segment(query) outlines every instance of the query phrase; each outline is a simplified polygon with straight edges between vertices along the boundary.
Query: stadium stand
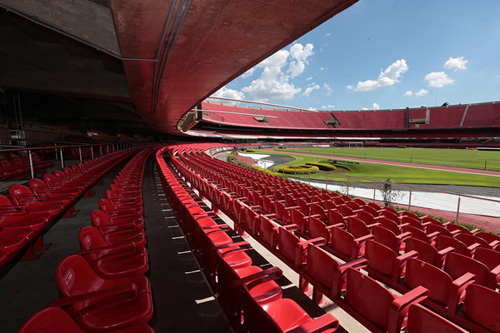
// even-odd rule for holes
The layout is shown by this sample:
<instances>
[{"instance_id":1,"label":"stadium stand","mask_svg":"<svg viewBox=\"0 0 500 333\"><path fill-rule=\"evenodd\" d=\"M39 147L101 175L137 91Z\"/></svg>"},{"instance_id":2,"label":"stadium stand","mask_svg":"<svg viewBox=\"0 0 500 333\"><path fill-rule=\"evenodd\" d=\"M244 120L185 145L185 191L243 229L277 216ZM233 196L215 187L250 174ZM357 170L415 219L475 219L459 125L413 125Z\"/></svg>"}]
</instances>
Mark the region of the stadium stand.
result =
<instances>
[{"instance_id":1,"label":"stadium stand","mask_svg":"<svg viewBox=\"0 0 500 333\"><path fill-rule=\"evenodd\" d=\"M413 324L426 318L437 327L443 325L454 331L462 331L458 326L475 331L496 331L496 320L483 320L480 313L472 310L471 306L481 294L492 304L498 301L499 262L493 250L498 245L496 241L489 242L476 236L477 232L452 227L429 218L398 212L344 196L341 200L335 194L223 162L207 155L204 151L217 145L198 144L171 147L157 152L157 162L165 178L180 181L173 173L177 171L202 197L212 201L212 213L198 210L197 205L189 205L193 197L183 194L187 187L164 182L182 225L205 263L210 267L212 282L217 273L217 260L207 259L206 251L218 253L221 274L227 274L221 281L234 280L239 271L252 262L236 254L248 248L248 244L234 244L231 239L224 236L226 228L213 223L211 215L220 210L235 222L235 229L252 236L279 258L284 264L301 275L300 289L305 291L308 284L313 286L313 298L318 304L325 295L370 330L395 332L408 325L408 330L420 331L418 327L427 323ZM261 299L259 292L251 293L258 284L245 283L235 299L243 299L243 326L251 330L264 329L255 323L280 326L281 317L278 311L265 314L252 299ZM468 237L476 237L478 242L471 245L467 256L453 252L460 251L457 244ZM276 269L266 273L256 269L259 279L266 275L265 283L272 281L280 274ZM418 230L426 237L424 241L413 238L412 230ZM392 233L395 250L383 244ZM390 286L404 295L399 297L391 293L384 285ZM242 314L235 314L234 306L227 306L231 316L240 318ZM279 293L273 284L267 287L276 298ZM463 302L469 310L466 316L459 309ZM411 305L420 302L433 311L428 311L419 306ZM330 219L333 212L341 215L336 220ZM163 152L171 164L166 164L163 159ZM360 271L361 267L367 271L370 278ZM194 210L185 211L184 205L188 205ZM454 241L442 244L441 238ZM228 252L234 255L230 258L223 255ZM303 331L307 331L308 323L302 326ZM366 307L367 302L379 305ZM231 294L221 289L221 295ZM471 299L464 298L471 291ZM216 288L227 288L213 283ZM252 277L241 281L252 281ZM341 258L345 264L334 258ZM223 300L232 304L233 300Z\"/></svg>"}]
</instances>

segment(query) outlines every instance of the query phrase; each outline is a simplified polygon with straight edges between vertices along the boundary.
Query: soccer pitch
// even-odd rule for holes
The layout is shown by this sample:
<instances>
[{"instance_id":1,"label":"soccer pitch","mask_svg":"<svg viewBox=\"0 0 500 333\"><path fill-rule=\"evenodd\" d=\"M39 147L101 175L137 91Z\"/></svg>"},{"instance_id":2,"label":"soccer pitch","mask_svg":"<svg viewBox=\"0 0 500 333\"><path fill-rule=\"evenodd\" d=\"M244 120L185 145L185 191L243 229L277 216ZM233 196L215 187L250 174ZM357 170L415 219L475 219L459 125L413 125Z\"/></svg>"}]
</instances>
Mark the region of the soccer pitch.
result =
<instances>
[{"instance_id":1,"label":"soccer pitch","mask_svg":"<svg viewBox=\"0 0 500 333\"><path fill-rule=\"evenodd\" d=\"M500 151L494 151L455 149L407 148L289 148L281 151L318 154L331 156L360 158L378 160L388 161L407 162L421 164L437 165L477 169L500 170Z\"/></svg>"}]
</instances>

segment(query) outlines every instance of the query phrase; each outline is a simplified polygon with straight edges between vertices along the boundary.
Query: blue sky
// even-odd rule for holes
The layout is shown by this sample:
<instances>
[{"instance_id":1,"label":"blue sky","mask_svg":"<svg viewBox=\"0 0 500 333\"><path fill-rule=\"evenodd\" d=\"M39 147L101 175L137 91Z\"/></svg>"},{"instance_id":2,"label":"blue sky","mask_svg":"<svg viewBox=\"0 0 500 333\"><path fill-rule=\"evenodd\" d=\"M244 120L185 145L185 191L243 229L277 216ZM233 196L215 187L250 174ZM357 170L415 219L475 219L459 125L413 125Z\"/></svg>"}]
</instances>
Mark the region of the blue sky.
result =
<instances>
[{"instance_id":1,"label":"blue sky","mask_svg":"<svg viewBox=\"0 0 500 333\"><path fill-rule=\"evenodd\" d=\"M254 100L320 110L338 110L383 109L440 105L446 102L452 104L500 101L500 0L468 1L458 0L361 0L354 5L264 61L220 90L214 95L225 97Z\"/></svg>"}]
</instances>

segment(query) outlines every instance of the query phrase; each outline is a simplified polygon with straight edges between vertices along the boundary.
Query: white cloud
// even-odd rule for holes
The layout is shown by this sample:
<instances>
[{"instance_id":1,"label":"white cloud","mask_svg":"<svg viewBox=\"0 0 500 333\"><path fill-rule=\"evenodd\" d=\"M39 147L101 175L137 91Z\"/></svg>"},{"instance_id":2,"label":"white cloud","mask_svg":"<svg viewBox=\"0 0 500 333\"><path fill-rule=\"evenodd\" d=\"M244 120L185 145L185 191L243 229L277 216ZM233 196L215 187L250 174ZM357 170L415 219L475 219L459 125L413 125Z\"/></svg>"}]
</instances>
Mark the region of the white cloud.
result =
<instances>
[{"instance_id":1,"label":"white cloud","mask_svg":"<svg viewBox=\"0 0 500 333\"><path fill-rule=\"evenodd\" d=\"M332 35L329 31L327 34L326 32L326 37L331 37Z\"/></svg>"},{"instance_id":2,"label":"white cloud","mask_svg":"<svg viewBox=\"0 0 500 333\"><path fill-rule=\"evenodd\" d=\"M380 73L377 80L373 80L359 81L354 91L369 91L381 88L387 86L391 86L399 82L399 78L409 69L405 59L401 59L396 61Z\"/></svg>"},{"instance_id":3,"label":"white cloud","mask_svg":"<svg viewBox=\"0 0 500 333\"><path fill-rule=\"evenodd\" d=\"M256 67L260 68L271 67L278 67L280 68L286 64L288 56L289 56L289 51L285 50L280 50L256 65Z\"/></svg>"},{"instance_id":4,"label":"white cloud","mask_svg":"<svg viewBox=\"0 0 500 333\"><path fill-rule=\"evenodd\" d=\"M317 108L309 107L307 110L313 111L317 111Z\"/></svg>"},{"instance_id":5,"label":"white cloud","mask_svg":"<svg viewBox=\"0 0 500 333\"><path fill-rule=\"evenodd\" d=\"M304 72L310 58L314 53L314 46L310 43L303 45L297 42L291 46L289 50L281 50L259 63L252 69L242 75L246 77L253 75L262 68L260 76L255 79L248 85L242 88L241 92L246 94L250 100L260 101L279 100L289 100L304 90L296 86L290 81ZM308 96L313 91L321 87L315 88L315 83L307 87L303 95ZM312 80L312 77L308 77L306 81ZM313 88L312 90L307 88Z\"/></svg>"},{"instance_id":6,"label":"white cloud","mask_svg":"<svg viewBox=\"0 0 500 333\"><path fill-rule=\"evenodd\" d=\"M324 67L320 67L320 70L323 71L324 71L325 68Z\"/></svg>"},{"instance_id":7,"label":"white cloud","mask_svg":"<svg viewBox=\"0 0 500 333\"><path fill-rule=\"evenodd\" d=\"M429 92L429 91L425 89L423 89L419 90L419 91L415 93L415 96L419 97L427 95Z\"/></svg>"},{"instance_id":8,"label":"white cloud","mask_svg":"<svg viewBox=\"0 0 500 333\"><path fill-rule=\"evenodd\" d=\"M413 92L411 91L406 91L404 94L404 96L412 96L413 94Z\"/></svg>"},{"instance_id":9,"label":"white cloud","mask_svg":"<svg viewBox=\"0 0 500 333\"><path fill-rule=\"evenodd\" d=\"M324 83L324 88L326 91L326 95L329 96L332 94L333 89L326 83Z\"/></svg>"},{"instance_id":10,"label":"white cloud","mask_svg":"<svg viewBox=\"0 0 500 333\"><path fill-rule=\"evenodd\" d=\"M255 71L255 67L251 68L241 75L242 78L247 78L253 75Z\"/></svg>"},{"instance_id":11,"label":"white cloud","mask_svg":"<svg viewBox=\"0 0 500 333\"><path fill-rule=\"evenodd\" d=\"M368 108L364 107L363 106L362 110L370 110Z\"/></svg>"},{"instance_id":12,"label":"white cloud","mask_svg":"<svg viewBox=\"0 0 500 333\"><path fill-rule=\"evenodd\" d=\"M217 97L221 97L226 98L243 100L245 99L245 95L241 92L236 90L227 88L224 86L213 94L212 95L212 96ZM227 104L229 104L234 105L239 103L237 102L231 101L233 102L227 102Z\"/></svg>"},{"instance_id":13,"label":"white cloud","mask_svg":"<svg viewBox=\"0 0 500 333\"><path fill-rule=\"evenodd\" d=\"M323 109L328 109L326 108L330 109L332 109L336 106L335 105L329 104L328 105L324 105L320 107Z\"/></svg>"},{"instance_id":14,"label":"white cloud","mask_svg":"<svg viewBox=\"0 0 500 333\"><path fill-rule=\"evenodd\" d=\"M446 69L454 69L455 71L458 69L464 70L466 69L466 65L468 62L468 60L465 60L464 57L460 57L454 58L450 57L445 63L443 67Z\"/></svg>"},{"instance_id":15,"label":"white cloud","mask_svg":"<svg viewBox=\"0 0 500 333\"><path fill-rule=\"evenodd\" d=\"M455 80L450 78L446 73L442 72L431 72L425 76L425 80L427 80L429 84L429 88L430 87L440 88L446 85L450 85L454 84Z\"/></svg>"},{"instance_id":16,"label":"white cloud","mask_svg":"<svg viewBox=\"0 0 500 333\"><path fill-rule=\"evenodd\" d=\"M256 68L263 68L261 75L256 79L252 81L250 85L244 87L240 90L248 95L249 99L257 101L267 101L272 99L277 100L289 100L303 90L295 85L289 80L303 73L308 62L308 58L314 54L313 50L314 48L313 44L308 44L304 45L297 43L291 46L290 51L284 50L280 50L257 65ZM311 92L310 90L307 95Z\"/></svg>"},{"instance_id":17,"label":"white cloud","mask_svg":"<svg viewBox=\"0 0 500 333\"><path fill-rule=\"evenodd\" d=\"M380 108L379 104L375 103L373 103L372 106L373 110L379 110Z\"/></svg>"},{"instance_id":18,"label":"white cloud","mask_svg":"<svg viewBox=\"0 0 500 333\"><path fill-rule=\"evenodd\" d=\"M353 89L353 86L349 84L349 85L346 86L346 89L351 90Z\"/></svg>"},{"instance_id":19,"label":"white cloud","mask_svg":"<svg viewBox=\"0 0 500 333\"><path fill-rule=\"evenodd\" d=\"M303 94L303 96L307 96L308 97L312 91L320 89L320 86L318 84L312 83L306 88L306 89Z\"/></svg>"},{"instance_id":20,"label":"white cloud","mask_svg":"<svg viewBox=\"0 0 500 333\"><path fill-rule=\"evenodd\" d=\"M313 79L312 77L308 77L307 76L306 81L309 81Z\"/></svg>"},{"instance_id":21,"label":"white cloud","mask_svg":"<svg viewBox=\"0 0 500 333\"><path fill-rule=\"evenodd\" d=\"M334 108L335 106L336 105L328 104L327 107L330 108Z\"/></svg>"},{"instance_id":22,"label":"white cloud","mask_svg":"<svg viewBox=\"0 0 500 333\"><path fill-rule=\"evenodd\" d=\"M287 71L291 78L294 78L303 73L305 67L308 63L307 59L314 54L313 49L314 48L313 44L309 43L304 46L299 43L297 43L292 45L290 49L290 56L292 57L293 61L290 62L289 67Z\"/></svg>"}]
</instances>

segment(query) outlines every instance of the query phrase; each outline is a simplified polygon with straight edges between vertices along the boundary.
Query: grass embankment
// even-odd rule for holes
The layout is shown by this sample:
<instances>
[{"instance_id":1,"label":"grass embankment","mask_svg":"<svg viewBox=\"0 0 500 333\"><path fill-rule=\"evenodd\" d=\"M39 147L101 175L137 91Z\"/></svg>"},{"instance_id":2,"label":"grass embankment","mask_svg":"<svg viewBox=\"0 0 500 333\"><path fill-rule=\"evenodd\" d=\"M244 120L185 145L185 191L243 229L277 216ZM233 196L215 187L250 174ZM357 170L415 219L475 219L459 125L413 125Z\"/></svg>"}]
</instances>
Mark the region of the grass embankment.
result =
<instances>
[{"instance_id":1,"label":"grass embankment","mask_svg":"<svg viewBox=\"0 0 500 333\"><path fill-rule=\"evenodd\" d=\"M500 170L500 151L494 151L455 149L405 148L287 148L286 151L293 152L318 154L332 156L336 156L362 158L378 160L404 162L423 164L447 166L477 169L482 169L493 170Z\"/></svg>"},{"instance_id":2,"label":"grass embankment","mask_svg":"<svg viewBox=\"0 0 500 333\"><path fill-rule=\"evenodd\" d=\"M323 173L317 172L310 175L312 180L325 180L327 174L329 180L346 181L346 175L384 181L389 178L395 183L408 184L430 184L453 185L488 186L489 187L500 187L500 177L478 175L472 174L425 169L362 162L358 163L344 162L337 159L339 165L349 170L348 172L340 173L333 172ZM304 165L308 162L317 162L321 163L327 160L322 157L317 157L292 154L288 149L285 151L278 152L260 151L257 153L291 156L294 160L284 165L297 166ZM280 166L273 167L273 170L278 170ZM309 175L305 174L304 178L309 178Z\"/></svg>"}]
</instances>

